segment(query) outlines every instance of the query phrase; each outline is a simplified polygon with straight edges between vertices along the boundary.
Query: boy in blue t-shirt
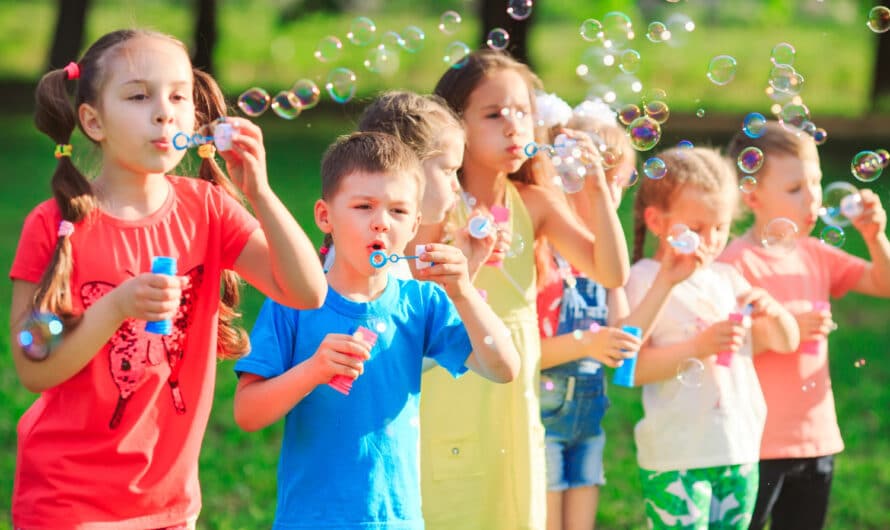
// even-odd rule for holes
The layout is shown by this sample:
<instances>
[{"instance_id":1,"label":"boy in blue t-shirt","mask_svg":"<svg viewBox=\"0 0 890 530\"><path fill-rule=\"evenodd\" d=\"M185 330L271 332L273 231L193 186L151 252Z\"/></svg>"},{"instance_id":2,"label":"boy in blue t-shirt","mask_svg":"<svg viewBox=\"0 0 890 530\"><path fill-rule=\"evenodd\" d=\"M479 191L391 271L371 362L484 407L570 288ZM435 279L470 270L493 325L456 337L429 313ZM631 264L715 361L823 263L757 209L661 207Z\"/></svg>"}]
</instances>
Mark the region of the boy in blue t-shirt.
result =
<instances>
[{"instance_id":1,"label":"boy in blue t-shirt","mask_svg":"<svg viewBox=\"0 0 890 530\"><path fill-rule=\"evenodd\" d=\"M418 276L429 281L397 280L370 263L372 252L400 255L420 224L419 205L423 190L421 167L412 151L393 136L381 133L357 133L339 140L329 148L322 163L322 198L315 205L316 224L333 237L339 254L327 276L329 287L323 307L315 310L294 310L267 299L251 334L252 351L234 365L240 376L234 404L235 421L245 430L256 430L286 417L278 475L278 503L273 529L315 528L338 529L380 528L423 529L419 480L419 405L422 357L431 357L457 377L469 368L496 382L510 382L519 372L519 356L502 323L469 282L466 259L459 249L443 244L428 244L419 259L433 265L418 270Z\"/></svg>"}]
</instances>

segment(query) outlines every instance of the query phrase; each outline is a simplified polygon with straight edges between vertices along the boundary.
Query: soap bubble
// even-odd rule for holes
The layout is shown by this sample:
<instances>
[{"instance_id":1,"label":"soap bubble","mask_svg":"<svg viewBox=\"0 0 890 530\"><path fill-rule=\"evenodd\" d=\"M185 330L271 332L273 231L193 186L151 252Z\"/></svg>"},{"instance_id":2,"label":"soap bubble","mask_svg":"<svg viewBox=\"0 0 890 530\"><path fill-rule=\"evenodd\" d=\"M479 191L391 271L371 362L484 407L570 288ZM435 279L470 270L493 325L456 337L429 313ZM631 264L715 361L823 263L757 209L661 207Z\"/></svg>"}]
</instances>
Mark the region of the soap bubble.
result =
<instances>
[{"instance_id":1,"label":"soap bubble","mask_svg":"<svg viewBox=\"0 0 890 530\"><path fill-rule=\"evenodd\" d=\"M764 229L761 238L761 242L764 247L787 253L795 249L798 230L797 225L788 218L780 217L770 221Z\"/></svg>"},{"instance_id":2,"label":"soap bubble","mask_svg":"<svg viewBox=\"0 0 890 530\"><path fill-rule=\"evenodd\" d=\"M753 192L756 188L757 184L757 179L752 175L745 175L739 182L739 190L744 193L749 193Z\"/></svg>"},{"instance_id":3,"label":"soap bubble","mask_svg":"<svg viewBox=\"0 0 890 530\"><path fill-rule=\"evenodd\" d=\"M348 40L352 43L358 46L365 46L370 44L376 39L376 26L372 20L366 17L358 17L353 19L350 25L350 29L346 35Z\"/></svg>"},{"instance_id":4,"label":"soap bubble","mask_svg":"<svg viewBox=\"0 0 890 530\"><path fill-rule=\"evenodd\" d=\"M820 145L824 144L827 140L827 131L822 128L817 128L813 133L813 138L816 144L816 145Z\"/></svg>"},{"instance_id":5,"label":"soap bubble","mask_svg":"<svg viewBox=\"0 0 890 530\"><path fill-rule=\"evenodd\" d=\"M878 5L872 8L869 12L867 22L867 27L875 33L883 33L890 30L890 8Z\"/></svg>"},{"instance_id":6,"label":"soap bubble","mask_svg":"<svg viewBox=\"0 0 890 530\"><path fill-rule=\"evenodd\" d=\"M736 74L737 62L732 56L726 55L719 55L712 58L708 66L707 78L713 83L719 86L724 86L730 83L734 78Z\"/></svg>"},{"instance_id":7,"label":"soap bubble","mask_svg":"<svg viewBox=\"0 0 890 530\"><path fill-rule=\"evenodd\" d=\"M316 106L320 99L320 90L314 82L308 79L301 79L296 82L291 89L291 90L298 99L303 109L309 109Z\"/></svg>"},{"instance_id":8,"label":"soap bubble","mask_svg":"<svg viewBox=\"0 0 890 530\"><path fill-rule=\"evenodd\" d=\"M659 123L650 117L643 116L636 119L627 126L627 133L631 141L632 146L639 151L646 151L651 149L661 140L661 129Z\"/></svg>"},{"instance_id":9,"label":"soap bubble","mask_svg":"<svg viewBox=\"0 0 890 530\"><path fill-rule=\"evenodd\" d=\"M705 368L701 360L694 358L687 358L678 365L676 377L679 383L686 387L695 388L701 387L703 383Z\"/></svg>"},{"instance_id":10,"label":"soap bubble","mask_svg":"<svg viewBox=\"0 0 890 530\"><path fill-rule=\"evenodd\" d=\"M771 62L775 65L793 65L796 53L794 46L788 43L783 42L774 46L771 52Z\"/></svg>"},{"instance_id":11,"label":"soap bubble","mask_svg":"<svg viewBox=\"0 0 890 530\"><path fill-rule=\"evenodd\" d=\"M643 173L649 178L656 180L662 179L667 173L667 167L665 162L661 158L653 157L645 161L643 165Z\"/></svg>"},{"instance_id":12,"label":"soap bubble","mask_svg":"<svg viewBox=\"0 0 890 530\"><path fill-rule=\"evenodd\" d=\"M16 336L17 343L22 349L25 356L34 361L40 361L46 359L61 341L64 326L62 322L56 315L46 312L34 313L24 324L22 328Z\"/></svg>"},{"instance_id":13,"label":"soap bubble","mask_svg":"<svg viewBox=\"0 0 890 530\"><path fill-rule=\"evenodd\" d=\"M527 19L531 15L533 7L533 0L508 0L506 12L512 18L519 21Z\"/></svg>"},{"instance_id":14,"label":"soap bubble","mask_svg":"<svg viewBox=\"0 0 890 530\"><path fill-rule=\"evenodd\" d=\"M265 90L259 87L252 87L240 95L237 101L238 106L244 114L253 117L261 116L269 107L271 98Z\"/></svg>"},{"instance_id":15,"label":"soap bubble","mask_svg":"<svg viewBox=\"0 0 890 530\"><path fill-rule=\"evenodd\" d=\"M441 15L438 27L441 32L447 35L451 35L455 33L459 27L462 21L461 14L450 10L445 12Z\"/></svg>"},{"instance_id":16,"label":"soap bubble","mask_svg":"<svg viewBox=\"0 0 890 530\"><path fill-rule=\"evenodd\" d=\"M632 49L627 49L622 52L619 59L619 68L622 72L629 73L634 73L639 69L639 65L641 58L640 53Z\"/></svg>"},{"instance_id":17,"label":"soap bubble","mask_svg":"<svg viewBox=\"0 0 890 530\"><path fill-rule=\"evenodd\" d=\"M423 30L416 26L407 26L402 33L402 46L408 53L415 53L419 51L423 48L425 37Z\"/></svg>"},{"instance_id":18,"label":"soap bubble","mask_svg":"<svg viewBox=\"0 0 890 530\"><path fill-rule=\"evenodd\" d=\"M751 174L756 173L762 166L764 162L764 154L758 147L749 146L741 151L737 159L737 165L740 170L746 173Z\"/></svg>"},{"instance_id":19,"label":"soap bubble","mask_svg":"<svg viewBox=\"0 0 890 530\"><path fill-rule=\"evenodd\" d=\"M342 53L342 42L336 37L332 36L328 36L321 39L314 52L315 58L323 62L330 62L339 59Z\"/></svg>"},{"instance_id":20,"label":"soap bubble","mask_svg":"<svg viewBox=\"0 0 890 530\"><path fill-rule=\"evenodd\" d=\"M400 62L398 54L394 48L387 47L381 44L369 50L363 64L368 71L379 74L383 76L389 76L393 74L398 70Z\"/></svg>"},{"instance_id":21,"label":"soap bubble","mask_svg":"<svg viewBox=\"0 0 890 530\"><path fill-rule=\"evenodd\" d=\"M526 244L524 239L519 233L515 232L512 234L512 238L510 247L506 253L506 257L510 258L514 258L522 255L525 252Z\"/></svg>"},{"instance_id":22,"label":"soap bubble","mask_svg":"<svg viewBox=\"0 0 890 530\"><path fill-rule=\"evenodd\" d=\"M282 118L290 120L294 119L299 116L302 110L302 105L296 95L290 91L281 91L271 100L271 107L275 114Z\"/></svg>"},{"instance_id":23,"label":"soap bubble","mask_svg":"<svg viewBox=\"0 0 890 530\"><path fill-rule=\"evenodd\" d=\"M649 41L655 43L661 43L670 40L671 37L671 33L666 24L660 21L653 21L648 25L646 37Z\"/></svg>"},{"instance_id":24,"label":"soap bubble","mask_svg":"<svg viewBox=\"0 0 890 530\"><path fill-rule=\"evenodd\" d=\"M443 61L452 68L457 69L461 68L466 65L469 60L469 56L471 52L470 48L464 43L459 41L455 41L446 46L445 53L443 57Z\"/></svg>"},{"instance_id":25,"label":"soap bubble","mask_svg":"<svg viewBox=\"0 0 890 530\"><path fill-rule=\"evenodd\" d=\"M634 38L632 22L629 16L622 12L614 11L608 13L604 16L602 21L603 29L603 41L605 46L610 48L617 49L623 48L626 43Z\"/></svg>"},{"instance_id":26,"label":"soap bubble","mask_svg":"<svg viewBox=\"0 0 890 530\"><path fill-rule=\"evenodd\" d=\"M806 105L793 101L783 106L778 116L779 122L785 128L794 132L795 129L800 130L804 127L805 122L809 121L810 117L810 111Z\"/></svg>"},{"instance_id":27,"label":"soap bubble","mask_svg":"<svg viewBox=\"0 0 890 530\"><path fill-rule=\"evenodd\" d=\"M510 37L507 31L502 28L493 28L488 34L486 41L487 47L497 50L503 50L509 45Z\"/></svg>"},{"instance_id":28,"label":"soap bubble","mask_svg":"<svg viewBox=\"0 0 890 530\"><path fill-rule=\"evenodd\" d=\"M618 114L618 118L621 123L625 125L628 125L641 116L642 112L638 106L634 104L627 104L619 109Z\"/></svg>"},{"instance_id":29,"label":"soap bubble","mask_svg":"<svg viewBox=\"0 0 890 530\"><path fill-rule=\"evenodd\" d=\"M827 225L823 229L820 236L822 242L838 248L844 245L845 239L845 234L843 229L838 226Z\"/></svg>"},{"instance_id":30,"label":"soap bubble","mask_svg":"<svg viewBox=\"0 0 890 530\"><path fill-rule=\"evenodd\" d=\"M826 186L823 191L822 198L822 207L819 213L820 217L825 224L840 227L850 225L850 219L862 214L862 204L858 189L853 185L845 181L836 181Z\"/></svg>"},{"instance_id":31,"label":"soap bubble","mask_svg":"<svg viewBox=\"0 0 890 530\"><path fill-rule=\"evenodd\" d=\"M854 177L863 182L872 182L881 176L884 166L881 162L881 158L876 152L867 150L857 153L853 158L851 164L851 171Z\"/></svg>"},{"instance_id":32,"label":"soap bubble","mask_svg":"<svg viewBox=\"0 0 890 530\"><path fill-rule=\"evenodd\" d=\"M660 124L666 122L670 114L670 110L667 104L663 101L657 100L647 102L644 106L644 110L647 116L648 116Z\"/></svg>"},{"instance_id":33,"label":"soap bubble","mask_svg":"<svg viewBox=\"0 0 890 530\"><path fill-rule=\"evenodd\" d=\"M744 118L742 130L749 138L759 138L764 134L767 121L763 115L757 112L751 112Z\"/></svg>"},{"instance_id":34,"label":"soap bubble","mask_svg":"<svg viewBox=\"0 0 890 530\"><path fill-rule=\"evenodd\" d=\"M332 99L338 103L345 103L351 100L356 91L356 75L350 69L339 67L332 70L328 75L325 86L326 90Z\"/></svg>"},{"instance_id":35,"label":"soap bubble","mask_svg":"<svg viewBox=\"0 0 890 530\"><path fill-rule=\"evenodd\" d=\"M598 20L590 18L583 21L580 27L579 32L583 39L590 42L597 41L603 38L603 25Z\"/></svg>"},{"instance_id":36,"label":"soap bubble","mask_svg":"<svg viewBox=\"0 0 890 530\"><path fill-rule=\"evenodd\" d=\"M702 118L705 116L706 112L707 111L703 108L698 108L695 113L698 118Z\"/></svg>"},{"instance_id":37,"label":"soap bubble","mask_svg":"<svg viewBox=\"0 0 890 530\"><path fill-rule=\"evenodd\" d=\"M679 141L676 147L680 149L690 149L694 147L694 143L688 140L682 140L680 141Z\"/></svg>"}]
</instances>

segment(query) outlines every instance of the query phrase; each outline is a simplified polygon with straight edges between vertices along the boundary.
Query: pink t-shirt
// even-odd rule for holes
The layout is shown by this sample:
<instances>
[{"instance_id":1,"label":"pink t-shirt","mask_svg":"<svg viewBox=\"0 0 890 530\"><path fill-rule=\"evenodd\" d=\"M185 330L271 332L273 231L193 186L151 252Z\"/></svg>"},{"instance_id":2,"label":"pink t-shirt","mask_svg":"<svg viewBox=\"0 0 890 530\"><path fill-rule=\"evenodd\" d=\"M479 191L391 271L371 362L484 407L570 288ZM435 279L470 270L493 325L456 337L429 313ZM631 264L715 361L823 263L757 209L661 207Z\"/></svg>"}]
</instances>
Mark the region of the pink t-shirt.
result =
<instances>
[{"instance_id":1,"label":"pink t-shirt","mask_svg":"<svg viewBox=\"0 0 890 530\"><path fill-rule=\"evenodd\" d=\"M827 341L820 341L817 355L801 353L785 354L767 351L754 356L754 363L767 405L766 425L761 444L761 459L802 458L830 455L842 451L844 446L837 421L827 354ZM798 241L794 250L785 256L740 238L733 240L719 259L735 266L753 286L762 288L793 313L812 310L812 302L844 296L859 280L868 262L810 237Z\"/></svg>"},{"instance_id":2,"label":"pink t-shirt","mask_svg":"<svg viewBox=\"0 0 890 530\"><path fill-rule=\"evenodd\" d=\"M68 380L42 393L19 421L17 460L12 505L14 527L25 529L145 529L175 525L197 518L201 503L198 475L198 456L211 405L216 368L217 326L221 271L231 268L258 223L244 207L218 187L196 178L168 177L171 187L166 201L156 213L137 221L124 221L99 212L77 225L71 239L74 266L70 283L75 313L79 313L128 278L149 270L152 256L176 257L179 274L191 277L170 336L147 334L144 321L127 320L84 368ZM40 204L27 216L9 278L38 283L52 256L61 215L54 200Z\"/></svg>"}]
</instances>

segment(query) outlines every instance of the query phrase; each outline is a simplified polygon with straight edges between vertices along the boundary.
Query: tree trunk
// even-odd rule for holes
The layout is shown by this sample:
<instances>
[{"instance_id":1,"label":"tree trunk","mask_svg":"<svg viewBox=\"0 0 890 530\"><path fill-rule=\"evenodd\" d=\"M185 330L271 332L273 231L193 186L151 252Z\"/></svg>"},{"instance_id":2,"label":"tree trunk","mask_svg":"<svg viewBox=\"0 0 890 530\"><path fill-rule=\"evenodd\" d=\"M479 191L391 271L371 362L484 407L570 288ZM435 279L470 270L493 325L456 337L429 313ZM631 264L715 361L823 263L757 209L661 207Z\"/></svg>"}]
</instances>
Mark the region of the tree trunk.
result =
<instances>
[{"instance_id":1,"label":"tree trunk","mask_svg":"<svg viewBox=\"0 0 890 530\"><path fill-rule=\"evenodd\" d=\"M198 8L194 41L194 54L192 58L193 66L213 75L214 71L213 53L217 40L217 30L216 23L217 9L216 0L197 0L197 10Z\"/></svg>"},{"instance_id":2,"label":"tree trunk","mask_svg":"<svg viewBox=\"0 0 890 530\"><path fill-rule=\"evenodd\" d=\"M531 66L528 45L528 35L529 29L535 17L535 13L541 2L536 0L530 17L524 20L515 20L506 13L507 2L503 0L481 0L479 4L480 16L482 26L481 45L485 48L488 34L492 29L500 27L506 30L509 35L509 43L507 50L516 59Z\"/></svg>"},{"instance_id":3,"label":"tree trunk","mask_svg":"<svg viewBox=\"0 0 890 530\"><path fill-rule=\"evenodd\" d=\"M83 44L86 15L90 0L58 0L57 20L48 65L49 69L58 69L77 59L81 48ZM21 22L27 24L27 20Z\"/></svg>"},{"instance_id":4,"label":"tree trunk","mask_svg":"<svg viewBox=\"0 0 890 530\"><path fill-rule=\"evenodd\" d=\"M873 73L870 101L871 110L876 110L879 100L883 98L890 98L890 31L878 34L878 41ZM890 6L889 0L883 0L880 4L886 6Z\"/></svg>"}]
</instances>

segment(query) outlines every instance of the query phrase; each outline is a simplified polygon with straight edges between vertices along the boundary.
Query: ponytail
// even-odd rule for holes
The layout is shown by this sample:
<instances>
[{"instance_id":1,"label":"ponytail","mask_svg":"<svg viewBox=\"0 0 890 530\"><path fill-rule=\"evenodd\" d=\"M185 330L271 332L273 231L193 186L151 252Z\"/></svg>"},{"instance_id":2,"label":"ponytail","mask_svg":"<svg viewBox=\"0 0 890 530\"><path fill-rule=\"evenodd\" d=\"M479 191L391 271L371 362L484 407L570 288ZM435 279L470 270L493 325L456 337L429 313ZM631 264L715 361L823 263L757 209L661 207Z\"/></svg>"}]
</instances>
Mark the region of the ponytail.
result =
<instances>
[{"instance_id":1,"label":"ponytail","mask_svg":"<svg viewBox=\"0 0 890 530\"><path fill-rule=\"evenodd\" d=\"M49 72L42 77L36 89L35 126L59 145L69 144L77 121L76 113L70 101L66 85L69 73L64 69L58 69ZM73 261L69 233L60 233L51 260L39 282L32 301L32 310L53 313L60 317L67 326L75 325L77 320L74 316L70 284ZM58 162L51 181L52 191L63 220L75 224L84 220L97 204L90 183L73 163L70 156L57 156Z\"/></svg>"},{"instance_id":2,"label":"ponytail","mask_svg":"<svg viewBox=\"0 0 890 530\"><path fill-rule=\"evenodd\" d=\"M241 279L234 271L224 270L221 275L222 291L220 302L218 322L218 358L226 360L237 359L249 351L249 338L245 330L235 323L242 316L236 309L240 302ZM210 123L217 119L226 115L225 99L219 86L212 76L198 69L193 69L194 85L194 99L197 123ZM199 178L220 186L228 194L240 202L244 202L235 185L222 170L213 156L201 159Z\"/></svg>"}]
</instances>

